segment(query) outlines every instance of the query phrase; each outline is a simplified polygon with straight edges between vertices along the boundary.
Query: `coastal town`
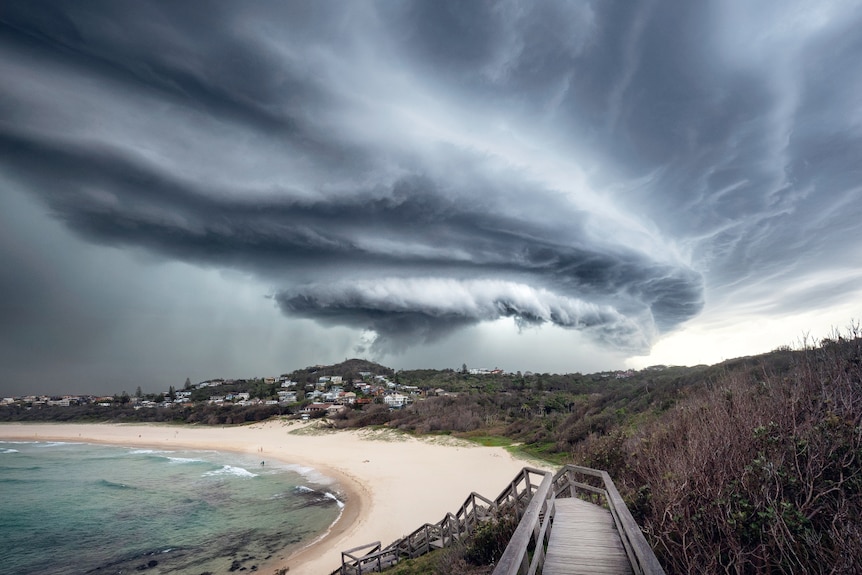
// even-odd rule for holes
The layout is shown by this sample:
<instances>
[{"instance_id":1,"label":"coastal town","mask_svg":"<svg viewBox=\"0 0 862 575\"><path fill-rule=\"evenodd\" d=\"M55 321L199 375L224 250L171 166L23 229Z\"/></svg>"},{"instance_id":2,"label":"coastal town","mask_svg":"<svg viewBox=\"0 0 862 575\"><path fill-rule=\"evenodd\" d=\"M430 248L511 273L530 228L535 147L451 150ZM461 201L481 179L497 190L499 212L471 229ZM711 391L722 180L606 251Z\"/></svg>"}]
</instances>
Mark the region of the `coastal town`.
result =
<instances>
[{"instance_id":1,"label":"coastal town","mask_svg":"<svg viewBox=\"0 0 862 575\"><path fill-rule=\"evenodd\" d=\"M229 407L274 406L287 407L305 419L317 416L330 415L351 407L357 408L374 403L383 404L392 409L400 409L428 396L457 395L442 389L422 389L413 385L404 385L392 380L391 376L367 371L357 371L357 378L340 375L318 375L314 378L306 377L304 383L297 381L295 373L271 377L244 379L212 379L193 384L188 380L179 390L171 386L164 392L144 394L139 387L133 395L125 392L111 396L75 395L52 396L46 395L32 395L0 398L0 406L17 406L26 408L65 407L88 405L111 407L119 404L139 409L167 409L197 405L208 405ZM474 373L492 373L494 370L473 370ZM307 372L314 374L314 368L306 368ZM314 366L325 372L324 366Z\"/></svg>"},{"instance_id":2,"label":"coastal town","mask_svg":"<svg viewBox=\"0 0 862 575\"><path fill-rule=\"evenodd\" d=\"M288 374L259 378L237 379L216 378L194 383L187 378L183 385L155 393L143 393L139 386L132 395L125 391L109 396L87 395L30 395L15 397L0 397L0 406L14 406L27 409L89 405L103 407L115 407L119 405L136 409L167 409L197 406L240 407L279 406L305 419L335 414L349 408L360 409L369 404L382 404L393 410L398 410L429 397L446 396L457 396L459 392L437 387L411 385L399 382L398 372L369 362L362 362L374 367L374 371L356 370L354 363L362 360L349 360L343 364L328 366L316 365ZM465 365L459 373L471 376L515 376L500 369L469 368ZM593 374L593 378L626 380L636 374L632 369ZM652 366L649 370L661 370L666 366ZM531 371L517 376L526 377L534 376Z\"/></svg>"}]
</instances>

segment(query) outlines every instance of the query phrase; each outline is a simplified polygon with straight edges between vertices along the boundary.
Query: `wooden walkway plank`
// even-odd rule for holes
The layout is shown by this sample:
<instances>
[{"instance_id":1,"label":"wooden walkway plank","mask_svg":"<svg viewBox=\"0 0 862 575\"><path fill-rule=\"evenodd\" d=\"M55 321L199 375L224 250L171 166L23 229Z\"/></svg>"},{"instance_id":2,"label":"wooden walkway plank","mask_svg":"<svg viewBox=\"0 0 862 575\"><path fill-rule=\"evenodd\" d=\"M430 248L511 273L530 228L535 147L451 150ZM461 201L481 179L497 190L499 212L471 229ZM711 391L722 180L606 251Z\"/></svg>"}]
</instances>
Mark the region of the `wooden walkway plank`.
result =
<instances>
[{"instance_id":1,"label":"wooden walkway plank","mask_svg":"<svg viewBox=\"0 0 862 575\"><path fill-rule=\"evenodd\" d=\"M632 575L632 569L610 511L598 506L576 498L560 498L555 501L556 510L543 569L543 575L579 575L583 574L612 575Z\"/></svg>"}]
</instances>

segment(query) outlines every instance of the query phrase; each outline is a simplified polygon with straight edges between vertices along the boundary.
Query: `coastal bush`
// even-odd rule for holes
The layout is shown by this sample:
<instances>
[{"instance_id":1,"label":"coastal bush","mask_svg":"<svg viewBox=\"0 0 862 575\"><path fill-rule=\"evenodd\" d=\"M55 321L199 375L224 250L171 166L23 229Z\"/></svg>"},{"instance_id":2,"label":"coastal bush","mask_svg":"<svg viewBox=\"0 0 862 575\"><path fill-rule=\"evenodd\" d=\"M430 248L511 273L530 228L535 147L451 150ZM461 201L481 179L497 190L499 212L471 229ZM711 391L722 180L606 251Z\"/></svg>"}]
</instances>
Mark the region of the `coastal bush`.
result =
<instances>
[{"instance_id":1,"label":"coastal bush","mask_svg":"<svg viewBox=\"0 0 862 575\"><path fill-rule=\"evenodd\" d=\"M502 555L518 524L518 518L508 515L502 515L479 524L465 548L463 555L465 560L472 565L489 565L495 563Z\"/></svg>"},{"instance_id":2,"label":"coastal bush","mask_svg":"<svg viewBox=\"0 0 862 575\"><path fill-rule=\"evenodd\" d=\"M775 368L765 359L758 367L749 360L715 378L709 388L690 395L654 421L630 432L591 437L574 447L576 462L609 469L668 573L859 573L862 569L862 390L862 340L858 338L833 338L819 348L795 352L792 363Z\"/></svg>"},{"instance_id":3,"label":"coastal bush","mask_svg":"<svg viewBox=\"0 0 862 575\"><path fill-rule=\"evenodd\" d=\"M357 410L343 410L334 415L330 419L337 428L359 428L368 426L385 425L390 421L391 413L388 407L383 404L368 404Z\"/></svg>"}]
</instances>

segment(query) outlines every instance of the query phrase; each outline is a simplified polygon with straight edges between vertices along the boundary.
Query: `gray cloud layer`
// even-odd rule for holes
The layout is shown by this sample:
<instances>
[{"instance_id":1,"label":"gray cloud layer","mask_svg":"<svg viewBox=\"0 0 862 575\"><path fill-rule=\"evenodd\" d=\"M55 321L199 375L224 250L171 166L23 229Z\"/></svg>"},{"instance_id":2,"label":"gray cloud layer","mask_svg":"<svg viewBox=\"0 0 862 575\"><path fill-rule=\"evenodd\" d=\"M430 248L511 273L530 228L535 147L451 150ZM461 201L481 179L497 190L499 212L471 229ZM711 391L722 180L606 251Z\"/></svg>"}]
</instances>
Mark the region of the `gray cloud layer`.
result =
<instances>
[{"instance_id":1,"label":"gray cloud layer","mask_svg":"<svg viewBox=\"0 0 862 575\"><path fill-rule=\"evenodd\" d=\"M160 257L249 272L274 290L275 302L286 315L376 331L375 350L385 352L439 339L457 329L502 317L581 330L600 343L629 352L645 352L659 335L698 315L707 297L731 302L737 290L765 277L809 277L858 260L862 119L859 101L860 9L835 3L787 8L786 4L629 2L432 2L89 3L11 2L0 15L0 74L11 79L0 88L0 167L7 178L49 207L56 219L90 242L145 250ZM6 301L15 301L27 287L5 280Z\"/></svg>"}]
</instances>

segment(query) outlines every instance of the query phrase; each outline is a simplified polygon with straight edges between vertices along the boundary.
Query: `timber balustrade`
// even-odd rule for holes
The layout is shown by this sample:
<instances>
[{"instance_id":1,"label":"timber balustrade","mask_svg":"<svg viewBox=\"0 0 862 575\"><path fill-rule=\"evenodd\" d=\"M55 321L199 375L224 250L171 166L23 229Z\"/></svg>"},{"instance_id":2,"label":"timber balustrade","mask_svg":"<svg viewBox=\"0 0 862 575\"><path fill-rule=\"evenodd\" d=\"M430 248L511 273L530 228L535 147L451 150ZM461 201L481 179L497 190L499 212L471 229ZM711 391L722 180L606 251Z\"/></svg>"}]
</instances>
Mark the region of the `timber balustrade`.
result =
<instances>
[{"instance_id":1,"label":"timber balustrade","mask_svg":"<svg viewBox=\"0 0 862 575\"><path fill-rule=\"evenodd\" d=\"M627 557L635 575L664 575L664 571L621 497L607 472L568 464L552 477L548 474L519 524L500 560L494 570L492 575L534 575L541 572L554 522L556 500L568 497L575 497L608 508L619 533Z\"/></svg>"},{"instance_id":2,"label":"timber balustrade","mask_svg":"<svg viewBox=\"0 0 862 575\"><path fill-rule=\"evenodd\" d=\"M376 542L342 552L342 566L331 575L357 575L379 571L396 563L401 559L413 558L468 538L481 523L500 515L512 515L519 519L519 523L492 575L534 575L541 572L553 526L556 501L561 498L576 497L606 508L610 511L634 575L665 575L663 570L609 476L607 472L568 464L555 475L546 471L525 467L493 501L472 492L456 513L448 513L436 524L425 524L410 534L383 548Z\"/></svg>"},{"instance_id":3,"label":"timber balustrade","mask_svg":"<svg viewBox=\"0 0 862 575\"><path fill-rule=\"evenodd\" d=\"M520 519L532 500L541 480L550 473L536 469L525 467L513 479L495 500L490 500L475 492L471 493L455 513L447 513L439 523L423 525L410 534L395 541L382 549L379 542L373 543L342 552L342 566L331 574L356 575L374 572L392 565L401 559L414 558L433 550L449 546L470 536L481 523L492 519L500 514L513 515ZM359 555L362 550L366 550L365 554Z\"/></svg>"}]
</instances>

